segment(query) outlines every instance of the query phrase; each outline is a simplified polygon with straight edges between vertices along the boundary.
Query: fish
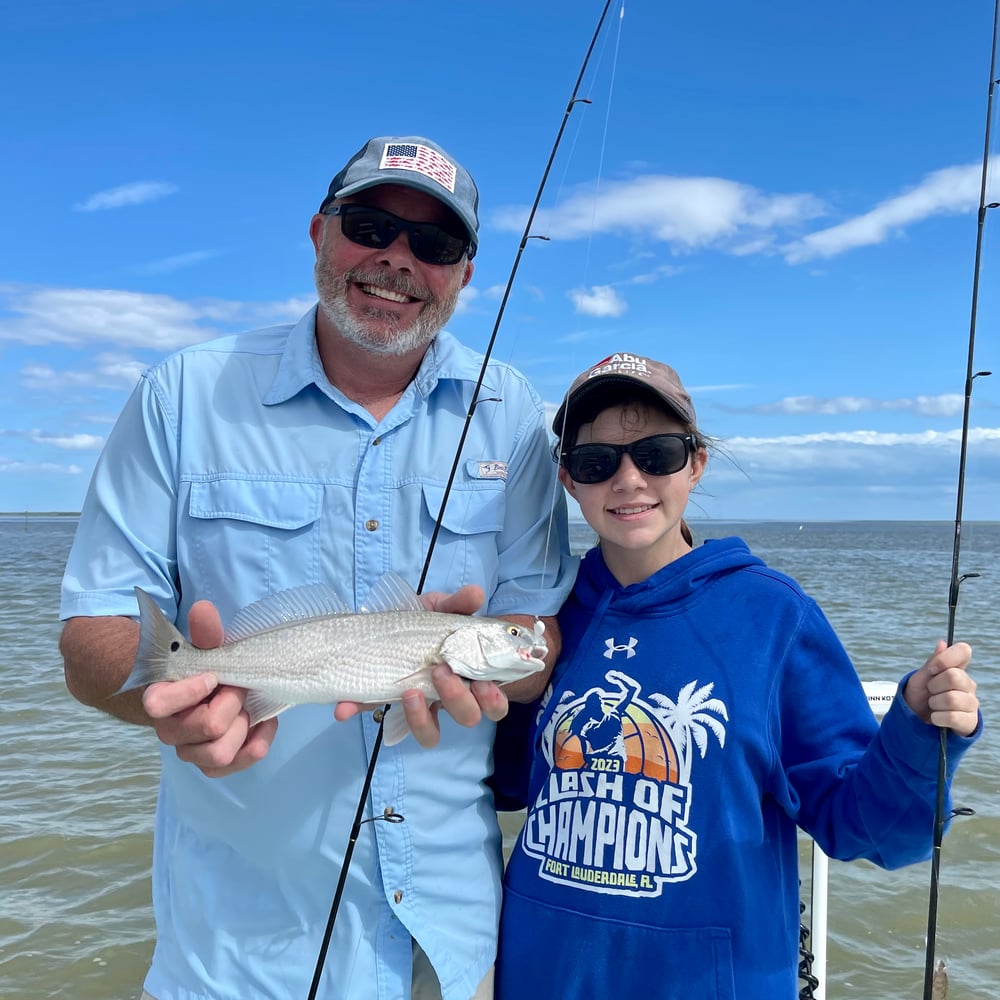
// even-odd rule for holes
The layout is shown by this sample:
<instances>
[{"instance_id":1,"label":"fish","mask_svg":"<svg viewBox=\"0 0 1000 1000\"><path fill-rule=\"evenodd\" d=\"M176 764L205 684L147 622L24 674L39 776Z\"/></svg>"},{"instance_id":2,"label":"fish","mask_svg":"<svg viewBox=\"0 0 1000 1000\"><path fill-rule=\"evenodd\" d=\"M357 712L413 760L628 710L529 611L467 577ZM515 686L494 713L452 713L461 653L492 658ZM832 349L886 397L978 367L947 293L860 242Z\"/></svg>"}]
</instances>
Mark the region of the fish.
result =
<instances>
[{"instance_id":1,"label":"fish","mask_svg":"<svg viewBox=\"0 0 1000 1000\"><path fill-rule=\"evenodd\" d=\"M946 1000L948 991L948 979L946 969L946 964L944 960L940 959L935 963L932 979L932 985L931 1000Z\"/></svg>"},{"instance_id":2,"label":"fish","mask_svg":"<svg viewBox=\"0 0 1000 1000\"><path fill-rule=\"evenodd\" d=\"M161 681L171 681L206 672L214 675L219 683L247 689L245 705L252 726L276 715L295 704L348 701L376 705L399 703L405 690L418 689L432 702L438 697L430 675L435 664L444 663L465 680L489 680L503 683L526 677L542 669L547 651L543 622L536 619L533 629L496 618L427 611L404 578L389 572L377 581L359 611L352 611L332 587L319 583L277 592L240 610L229 624L221 646L202 650L188 641L143 588L134 587L139 609L140 638L132 671L115 695ZM402 710L387 713L383 740L390 745L404 739L409 731Z\"/></svg>"}]
</instances>

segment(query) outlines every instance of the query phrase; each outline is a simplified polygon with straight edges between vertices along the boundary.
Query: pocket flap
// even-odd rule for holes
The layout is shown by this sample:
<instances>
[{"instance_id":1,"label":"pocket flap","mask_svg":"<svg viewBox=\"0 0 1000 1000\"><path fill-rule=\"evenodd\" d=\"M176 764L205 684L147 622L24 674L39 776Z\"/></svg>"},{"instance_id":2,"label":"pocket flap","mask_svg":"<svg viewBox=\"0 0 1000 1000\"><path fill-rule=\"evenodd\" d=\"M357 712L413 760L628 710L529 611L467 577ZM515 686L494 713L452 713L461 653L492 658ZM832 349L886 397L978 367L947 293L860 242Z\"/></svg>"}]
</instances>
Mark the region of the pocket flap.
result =
<instances>
[{"instance_id":1,"label":"pocket flap","mask_svg":"<svg viewBox=\"0 0 1000 1000\"><path fill-rule=\"evenodd\" d=\"M189 504L190 517L206 519L223 518L245 521L270 527L292 530L301 528L316 521L320 516L323 500L322 484L309 482L229 478L192 483Z\"/></svg>"},{"instance_id":2,"label":"pocket flap","mask_svg":"<svg viewBox=\"0 0 1000 1000\"><path fill-rule=\"evenodd\" d=\"M479 484L474 488L452 488L441 519L442 527L455 534L466 535L501 531L504 522L505 498L503 483L498 480ZM434 523L439 516L445 491L442 485L424 483L423 493L428 515Z\"/></svg>"}]
</instances>

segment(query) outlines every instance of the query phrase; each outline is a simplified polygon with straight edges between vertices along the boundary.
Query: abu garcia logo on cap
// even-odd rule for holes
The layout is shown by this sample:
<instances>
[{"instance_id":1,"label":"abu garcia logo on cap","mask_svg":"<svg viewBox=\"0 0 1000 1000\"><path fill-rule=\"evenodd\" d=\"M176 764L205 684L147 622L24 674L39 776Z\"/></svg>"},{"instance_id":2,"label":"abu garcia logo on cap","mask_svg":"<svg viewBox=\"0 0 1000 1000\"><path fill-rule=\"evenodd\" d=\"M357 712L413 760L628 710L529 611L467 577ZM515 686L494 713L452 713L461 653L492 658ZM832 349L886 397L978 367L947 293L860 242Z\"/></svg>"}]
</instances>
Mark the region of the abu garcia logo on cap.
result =
<instances>
[{"instance_id":1,"label":"abu garcia logo on cap","mask_svg":"<svg viewBox=\"0 0 1000 1000\"><path fill-rule=\"evenodd\" d=\"M634 376L651 376L648 359L626 353L616 353L599 362L591 371L588 378L592 378L612 374L628 374Z\"/></svg>"}]
</instances>

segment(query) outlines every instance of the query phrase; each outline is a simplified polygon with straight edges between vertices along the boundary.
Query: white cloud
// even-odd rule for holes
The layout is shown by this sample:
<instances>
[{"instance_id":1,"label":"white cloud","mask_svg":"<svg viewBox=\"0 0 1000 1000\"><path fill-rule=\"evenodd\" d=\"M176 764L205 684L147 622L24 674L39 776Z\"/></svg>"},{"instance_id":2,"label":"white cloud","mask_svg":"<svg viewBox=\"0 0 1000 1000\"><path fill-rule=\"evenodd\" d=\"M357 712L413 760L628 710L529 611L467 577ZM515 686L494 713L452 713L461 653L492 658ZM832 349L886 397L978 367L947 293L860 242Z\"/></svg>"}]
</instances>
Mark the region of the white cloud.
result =
<instances>
[{"instance_id":1,"label":"white cloud","mask_svg":"<svg viewBox=\"0 0 1000 1000\"><path fill-rule=\"evenodd\" d=\"M603 185L599 190L581 186L553 209L539 211L532 226L535 232L555 239L576 240L600 234L640 236L666 244L674 254L710 248L736 256L781 253L790 264L830 257L858 247L884 242L907 226L933 216L966 212L976 206L981 182L981 167L974 165L950 166L930 173L916 186L884 201L866 213L791 241L782 243L780 236L830 212L827 205L811 193L769 193L744 183L720 177L683 177L651 174ZM494 213L492 221L499 229L522 232L528 209L523 206L511 206Z\"/></svg>"},{"instance_id":2,"label":"white cloud","mask_svg":"<svg viewBox=\"0 0 1000 1000\"><path fill-rule=\"evenodd\" d=\"M949 482L957 473L957 458L960 449L961 429L946 431L929 430L909 433L891 433L866 430L766 437L732 437L725 440L720 458L727 455L734 459L738 478L750 472L754 479L790 477L798 484L829 479L840 482L845 474L855 481L912 482L916 468L923 480L936 476ZM968 441L969 453L975 454L977 461L997 463L1000 458L1000 428L970 428ZM734 470L726 468L730 463L715 461L713 466L727 478Z\"/></svg>"},{"instance_id":3,"label":"white cloud","mask_svg":"<svg viewBox=\"0 0 1000 1000\"><path fill-rule=\"evenodd\" d=\"M65 450L99 450L104 445L104 438L96 435L82 434L56 435L48 434L36 429L26 433L27 439L36 444L47 445Z\"/></svg>"},{"instance_id":4,"label":"white cloud","mask_svg":"<svg viewBox=\"0 0 1000 1000\"><path fill-rule=\"evenodd\" d=\"M27 291L13 297L8 307L22 315L23 319L0 319L0 339L15 339L37 344L58 343L75 346L96 342L108 342L157 350L168 350L205 340L217 333L214 328L199 325L205 314L192 304L161 295L113 290L71 289L42 289Z\"/></svg>"},{"instance_id":5,"label":"white cloud","mask_svg":"<svg viewBox=\"0 0 1000 1000\"><path fill-rule=\"evenodd\" d=\"M964 397L960 394L943 394L936 396L920 396L889 400L848 396L827 398L811 396L796 396L786 397L776 402L747 408L726 408L736 412L746 412L795 415L810 414L835 415L871 412L907 412L926 417L948 417L963 413Z\"/></svg>"},{"instance_id":6,"label":"white cloud","mask_svg":"<svg viewBox=\"0 0 1000 1000\"><path fill-rule=\"evenodd\" d=\"M63 465L55 463L38 463L13 460L0 456L0 474L12 474L29 475L39 473L51 473L71 475L80 475L84 470L75 464Z\"/></svg>"},{"instance_id":7,"label":"white cloud","mask_svg":"<svg viewBox=\"0 0 1000 1000\"><path fill-rule=\"evenodd\" d=\"M915 445L926 447L950 446L960 439L960 430L946 431L929 430L918 432L903 433L862 430L842 432L822 432L799 435L786 435L771 437L734 437L727 439L727 445L744 449L811 446L817 444L848 444L869 447L886 447L904 445ZM970 429L970 443L973 439L983 442L1000 442L1000 429L988 428Z\"/></svg>"},{"instance_id":8,"label":"white cloud","mask_svg":"<svg viewBox=\"0 0 1000 1000\"><path fill-rule=\"evenodd\" d=\"M545 301L545 291L540 286L518 280L514 283L513 288L517 290L518 295L525 297L537 302ZM485 299L499 303L507 290L507 283L498 283L481 290L481 294Z\"/></svg>"},{"instance_id":9,"label":"white cloud","mask_svg":"<svg viewBox=\"0 0 1000 1000\"><path fill-rule=\"evenodd\" d=\"M455 315L465 315L473 311L475 304L482 294L480 290L470 285L466 285L461 291L456 302Z\"/></svg>"},{"instance_id":10,"label":"white cloud","mask_svg":"<svg viewBox=\"0 0 1000 1000\"><path fill-rule=\"evenodd\" d=\"M749 185L718 177L680 177L665 175L648 175L604 185L597 193L582 188L553 209L539 212L534 223L535 232L562 239L588 238L596 233L639 234L669 244L676 253L709 246L734 252L749 240L759 240L761 247L772 245L772 231L795 226L824 214L825 206L811 194L767 194ZM512 206L495 214L493 221L501 230L522 230L527 210Z\"/></svg>"},{"instance_id":11,"label":"white cloud","mask_svg":"<svg viewBox=\"0 0 1000 1000\"><path fill-rule=\"evenodd\" d=\"M137 205L158 200L177 191L177 186L166 182L144 181L131 183L95 193L83 202L73 206L77 211L88 212L105 210Z\"/></svg>"},{"instance_id":12,"label":"white cloud","mask_svg":"<svg viewBox=\"0 0 1000 1000\"><path fill-rule=\"evenodd\" d=\"M279 302L249 303L220 300L183 301L164 295L109 289L50 288L7 284L0 286L0 308L10 315L0 315L0 341L10 340L39 345L56 343L80 348L95 344L110 344L160 353L207 340L224 333L270 323L295 321L315 302L314 298L295 298Z\"/></svg>"},{"instance_id":13,"label":"white cloud","mask_svg":"<svg viewBox=\"0 0 1000 1000\"><path fill-rule=\"evenodd\" d=\"M123 355L102 353L89 360L87 370L77 371L57 370L46 364L27 364L20 371L21 382L26 388L59 391L71 387L81 387L107 389L129 389L136 384L143 371L148 367L147 363Z\"/></svg>"},{"instance_id":14,"label":"white cloud","mask_svg":"<svg viewBox=\"0 0 1000 1000\"><path fill-rule=\"evenodd\" d=\"M832 227L812 233L784 247L785 260L793 264L817 258L828 258L858 247L882 243L906 226L936 215L961 213L974 209L978 202L981 184L981 166L965 165L944 168L930 173L917 185L901 194L883 201L870 211Z\"/></svg>"},{"instance_id":15,"label":"white cloud","mask_svg":"<svg viewBox=\"0 0 1000 1000\"><path fill-rule=\"evenodd\" d=\"M566 294L574 302L574 311L579 314L603 317L612 317L621 316L627 309L627 303L609 286L594 286L588 289L580 288L572 290Z\"/></svg>"}]
</instances>

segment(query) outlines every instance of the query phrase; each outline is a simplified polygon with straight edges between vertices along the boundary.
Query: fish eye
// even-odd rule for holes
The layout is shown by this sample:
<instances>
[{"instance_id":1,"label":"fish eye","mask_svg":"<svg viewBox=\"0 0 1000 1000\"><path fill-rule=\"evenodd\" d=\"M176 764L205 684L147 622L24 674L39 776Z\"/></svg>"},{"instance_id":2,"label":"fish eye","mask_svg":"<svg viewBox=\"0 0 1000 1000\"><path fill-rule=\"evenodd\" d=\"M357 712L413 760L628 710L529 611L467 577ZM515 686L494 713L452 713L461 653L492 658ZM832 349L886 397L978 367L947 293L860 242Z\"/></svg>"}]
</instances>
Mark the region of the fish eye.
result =
<instances>
[{"instance_id":1,"label":"fish eye","mask_svg":"<svg viewBox=\"0 0 1000 1000\"><path fill-rule=\"evenodd\" d=\"M514 637L519 637L521 634L521 628L516 625L509 625L507 629L508 634Z\"/></svg>"}]
</instances>

